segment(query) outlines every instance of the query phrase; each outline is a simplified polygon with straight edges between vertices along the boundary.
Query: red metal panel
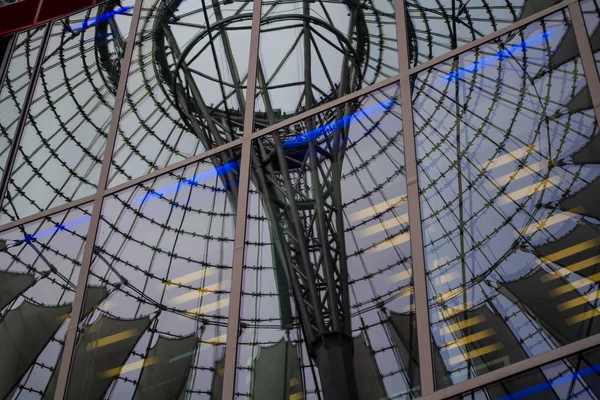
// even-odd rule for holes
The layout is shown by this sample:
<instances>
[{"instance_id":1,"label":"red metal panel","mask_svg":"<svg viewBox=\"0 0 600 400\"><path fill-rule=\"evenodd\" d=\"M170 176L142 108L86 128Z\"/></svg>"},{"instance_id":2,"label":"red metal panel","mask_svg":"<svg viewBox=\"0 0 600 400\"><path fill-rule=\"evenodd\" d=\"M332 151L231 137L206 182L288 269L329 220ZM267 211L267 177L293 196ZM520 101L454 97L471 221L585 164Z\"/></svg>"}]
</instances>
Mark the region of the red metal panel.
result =
<instances>
[{"instance_id":1,"label":"red metal panel","mask_svg":"<svg viewBox=\"0 0 600 400\"><path fill-rule=\"evenodd\" d=\"M62 15L68 14L80 9L88 7L92 5L97 1L93 0L71 0L67 1L63 0L43 0L42 6L38 17L38 21L46 21L58 17Z\"/></svg>"},{"instance_id":2,"label":"red metal panel","mask_svg":"<svg viewBox=\"0 0 600 400\"><path fill-rule=\"evenodd\" d=\"M40 0L24 0L24 1L0 8L0 35L22 29L30 26L34 24L36 14Z\"/></svg>"},{"instance_id":3,"label":"red metal panel","mask_svg":"<svg viewBox=\"0 0 600 400\"><path fill-rule=\"evenodd\" d=\"M24 0L21 2L0 8L0 36L9 33L30 28L34 26L76 11L85 8L89 7L101 1L97 0Z\"/></svg>"}]
</instances>

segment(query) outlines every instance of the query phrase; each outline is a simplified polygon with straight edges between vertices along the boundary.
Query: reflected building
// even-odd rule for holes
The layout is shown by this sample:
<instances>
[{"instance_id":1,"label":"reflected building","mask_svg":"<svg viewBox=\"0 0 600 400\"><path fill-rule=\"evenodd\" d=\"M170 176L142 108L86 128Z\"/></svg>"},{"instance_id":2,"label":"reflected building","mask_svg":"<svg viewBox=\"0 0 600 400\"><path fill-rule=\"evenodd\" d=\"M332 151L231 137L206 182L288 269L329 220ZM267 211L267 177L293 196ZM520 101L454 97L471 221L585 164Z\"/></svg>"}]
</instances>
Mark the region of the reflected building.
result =
<instances>
[{"instance_id":1,"label":"reflected building","mask_svg":"<svg viewBox=\"0 0 600 400\"><path fill-rule=\"evenodd\" d=\"M0 399L264 399L268 400L499 399L598 399L600 322L600 218L596 198L600 189L600 77L600 2L596 0L354 1L111 0L75 5L61 17L0 37L0 353Z\"/></svg>"}]
</instances>

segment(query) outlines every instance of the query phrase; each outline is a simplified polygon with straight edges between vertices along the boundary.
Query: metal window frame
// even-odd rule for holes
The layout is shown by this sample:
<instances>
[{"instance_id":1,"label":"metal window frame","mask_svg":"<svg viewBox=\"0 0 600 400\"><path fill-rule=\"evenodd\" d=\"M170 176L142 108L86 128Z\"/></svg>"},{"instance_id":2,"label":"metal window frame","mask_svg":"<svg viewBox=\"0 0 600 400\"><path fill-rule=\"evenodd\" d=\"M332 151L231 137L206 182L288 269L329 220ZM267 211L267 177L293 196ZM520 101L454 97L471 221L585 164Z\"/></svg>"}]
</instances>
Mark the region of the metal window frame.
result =
<instances>
[{"instance_id":1,"label":"metal window frame","mask_svg":"<svg viewBox=\"0 0 600 400\"><path fill-rule=\"evenodd\" d=\"M405 0L394 0L396 9L399 73L392 77L292 117L253 133L253 120L262 0L254 1L251 37L243 137L236 140L111 188L106 187L112 159L136 37L143 0L136 0L126 49L98 185L97 193L0 226L0 233L53 214L93 202L92 216L85 245L71 319L68 327L54 400L62 400L66 393L69 371L74 349L77 329L85 295L85 289L92 260L104 197L194 163L225 150L241 146L240 191L237 207L230 303L223 390L223 400L233 400L235 393L235 383L245 243L251 145L254 140L341 104L378 90L386 86L400 82L407 176L407 188L415 296L421 377L422 398L426 400L442 400L472 391L530 369L536 368L600 345L600 334L589 337L437 391L434 386L426 286L426 281L418 183L410 82L412 76L560 10L569 9L597 119L600 126L600 82L583 17L579 0L565 0L553 6L409 69ZM44 38L45 42L35 66L38 77L53 22L48 22ZM36 83L33 79L26 98L28 110ZM4 199L8 183L1 185L0 200ZM25 31L14 32L11 47L15 45L17 35ZM4 71L11 58L7 57L0 71ZM26 122L27 111L20 118ZM18 144L11 149L16 155ZM19 123L21 139L23 126Z\"/></svg>"},{"instance_id":2,"label":"metal window frame","mask_svg":"<svg viewBox=\"0 0 600 400\"><path fill-rule=\"evenodd\" d=\"M5 77L8 73L8 69L12 58L12 55L16 46L17 34L12 34L8 40L9 40L3 59L0 59L0 91L2 90Z\"/></svg>"},{"instance_id":3,"label":"metal window frame","mask_svg":"<svg viewBox=\"0 0 600 400\"><path fill-rule=\"evenodd\" d=\"M241 154L239 179L238 188L238 196L236 208L234 246L227 331L222 400L233 400L235 394L239 329L241 309L244 256L247 223L246 219L250 179L252 134L254 125L254 114L256 94L256 87L260 33L260 26L262 10L262 0L254 0L253 4L252 27L251 33L245 108L243 137L240 142L242 147Z\"/></svg>"},{"instance_id":4,"label":"metal window frame","mask_svg":"<svg viewBox=\"0 0 600 400\"><path fill-rule=\"evenodd\" d=\"M54 400L62 400L66 396L69 374L75 346L75 342L84 302L90 268L93 257L102 208L112 160L125 94L133 52L137 41L137 29L141 15L143 0L135 0L135 4L122 65L111 121L106 141L101 170L96 193L94 197L92 214L85 243L72 310L66 334L55 393Z\"/></svg>"}]
</instances>

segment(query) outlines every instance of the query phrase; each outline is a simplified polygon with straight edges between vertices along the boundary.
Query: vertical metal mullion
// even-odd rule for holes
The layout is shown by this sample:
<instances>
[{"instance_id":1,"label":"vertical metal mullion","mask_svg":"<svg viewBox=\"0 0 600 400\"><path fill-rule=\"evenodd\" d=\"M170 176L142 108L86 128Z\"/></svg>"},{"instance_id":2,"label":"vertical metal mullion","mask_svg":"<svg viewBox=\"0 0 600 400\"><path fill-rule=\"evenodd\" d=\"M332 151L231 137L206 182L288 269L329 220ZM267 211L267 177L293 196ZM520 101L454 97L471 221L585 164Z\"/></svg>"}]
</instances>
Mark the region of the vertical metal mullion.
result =
<instances>
[{"instance_id":1,"label":"vertical metal mullion","mask_svg":"<svg viewBox=\"0 0 600 400\"><path fill-rule=\"evenodd\" d=\"M134 12L132 16L125 53L122 62L121 73L115 99L111 122L107 138L97 190L94 199L92 214L86 238L72 311L67 330L58 377L54 400L61 400L65 397L72 358L74 352L76 336L83 306L88 277L93 256L104 196L106 188L115 144L118 133L118 129L133 52L135 47L137 30L141 13L143 0L135 0Z\"/></svg>"},{"instance_id":2,"label":"vertical metal mullion","mask_svg":"<svg viewBox=\"0 0 600 400\"><path fill-rule=\"evenodd\" d=\"M586 28L580 2L576 2L569 5L568 7L577 41L586 79L594 108L597 123L600 127L600 80L596 66L589 37Z\"/></svg>"},{"instance_id":3,"label":"vertical metal mullion","mask_svg":"<svg viewBox=\"0 0 600 400\"><path fill-rule=\"evenodd\" d=\"M253 5L253 10L248 71L248 83L246 93L246 106L244 116L244 124L241 154L238 196L236 208L235 234L229 309L223 384L222 400L233 400L235 392L235 387L238 341L238 335L241 307L243 271L246 229L246 219L250 176L253 126L255 102L260 28L262 0L254 0Z\"/></svg>"},{"instance_id":4,"label":"vertical metal mullion","mask_svg":"<svg viewBox=\"0 0 600 400\"><path fill-rule=\"evenodd\" d=\"M412 94L409 67L409 57L408 38L406 22L406 4L404 0L395 0L398 49L398 56L400 79L400 97L404 142L408 207L413 278L418 344L418 352L421 388L421 395L425 396L435 391L434 382L428 302L426 274L418 181L418 173L413 114Z\"/></svg>"},{"instance_id":5,"label":"vertical metal mullion","mask_svg":"<svg viewBox=\"0 0 600 400\"><path fill-rule=\"evenodd\" d=\"M40 46L39 51L32 74L31 79L23 104L14 136L10 144L11 147L8 155L0 183L0 210L2 208L12 173L13 167L17 157L18 151L28 117L30 108L36 88L44 57L51 33L52 23L47 23L45 31Z\"/></svg>"},{"instance_id":6,"label":"vertical metal mullion","mask_svg":"<svg viewBox=\"0 0 600 400\"><path fill-rule=\"evenodd\" d=\"M18 34L12 34L7 45L5 54L4 58L0 62L0 93L3 86L4 80L7 76L14 49L16 45Z\"/></svg>"}]
</instances>

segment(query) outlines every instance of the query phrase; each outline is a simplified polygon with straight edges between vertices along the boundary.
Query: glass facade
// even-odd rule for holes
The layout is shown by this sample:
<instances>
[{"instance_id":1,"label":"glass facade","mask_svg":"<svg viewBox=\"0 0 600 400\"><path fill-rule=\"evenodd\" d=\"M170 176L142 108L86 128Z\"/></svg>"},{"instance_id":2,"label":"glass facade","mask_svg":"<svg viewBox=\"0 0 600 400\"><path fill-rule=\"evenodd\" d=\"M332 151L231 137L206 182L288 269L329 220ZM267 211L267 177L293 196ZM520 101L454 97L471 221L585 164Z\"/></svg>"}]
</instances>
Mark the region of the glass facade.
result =
<instances>
[{"instance_id":1,"label":"glass facade","mask_svg":"<svg viewBox=\"0 0 600 400\"><path fill-rule=\"evenodd\" d=\"M600 399L600 304L600 215L595 197L600 195L600 75L600 1L482 0L254 1L110 0L63 18L0 39L0 317L0 399L208 399L313 400L456 399Z\"/></svg>"}]
</instances>

